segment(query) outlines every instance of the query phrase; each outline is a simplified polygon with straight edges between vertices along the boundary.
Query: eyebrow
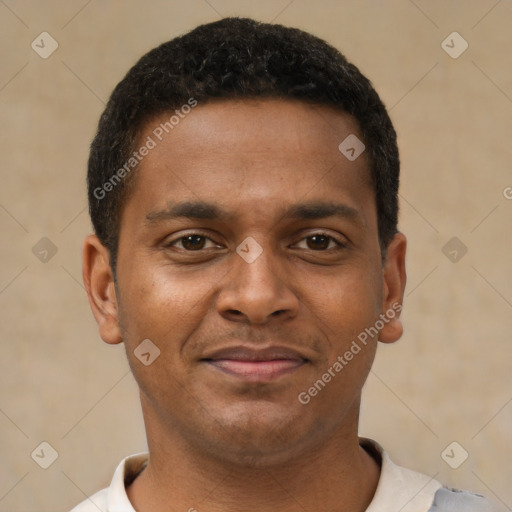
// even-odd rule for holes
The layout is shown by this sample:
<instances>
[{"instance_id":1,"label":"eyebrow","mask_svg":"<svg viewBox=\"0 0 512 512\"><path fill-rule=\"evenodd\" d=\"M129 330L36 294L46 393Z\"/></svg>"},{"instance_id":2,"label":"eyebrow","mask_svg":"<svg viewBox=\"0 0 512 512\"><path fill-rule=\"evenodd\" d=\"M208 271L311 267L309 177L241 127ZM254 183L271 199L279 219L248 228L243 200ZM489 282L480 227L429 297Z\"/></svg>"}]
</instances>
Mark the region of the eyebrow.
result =
<instances>
[{"instance_id":1,"label":"eyebrow","mask_svg":"<svg viewBox=\"0 0 512 512\"><path fill-rule=\"evenodd\" d=\"M146 215L146 222L151 225L165 221L183 218L203 220L214 220L229 221L236 217L236 215L223 210L218 204L201 201L186 201L181 203L172 204L166 209L151 212ZM350 206L338 203L318 201L311 201L294 205L284 210L280 216L280 220L310 220L321 219L331 217L338 217L343 219L347 219L362 226L365 226L362 216L358 210Z\"/></svg>"}]
</instances>

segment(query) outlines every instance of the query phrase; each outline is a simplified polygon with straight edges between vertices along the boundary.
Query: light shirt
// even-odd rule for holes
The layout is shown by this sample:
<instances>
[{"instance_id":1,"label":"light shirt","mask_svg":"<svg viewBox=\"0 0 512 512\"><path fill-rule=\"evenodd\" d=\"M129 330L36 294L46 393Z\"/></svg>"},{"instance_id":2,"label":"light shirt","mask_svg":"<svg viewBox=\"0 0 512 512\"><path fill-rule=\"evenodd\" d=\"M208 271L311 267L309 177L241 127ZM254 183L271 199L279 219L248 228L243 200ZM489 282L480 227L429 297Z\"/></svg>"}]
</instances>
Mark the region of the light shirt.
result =
<instances>
[{"instance_id":1,"label":"light shirt","mask_svg":"<svg viewBox=\"0 0 512 512\"><path fill-rule=\"evenodd\" d=\"M365 512L496 512L494 505L485 498L465 491L460 491L443 487L441 483L431 477L399 466L392 462L385 450L375 441L365 438L360 438L360 445L380 463L381 468L379 481L373 499ZM146 466L149 458L149 453L140 453L125 458L120 463L115 471L110 487L104 489L96 493L74 508L71 512L136 512L129 500L126 491L126 484L130 484Z\"/></svg>"}]
</instances>

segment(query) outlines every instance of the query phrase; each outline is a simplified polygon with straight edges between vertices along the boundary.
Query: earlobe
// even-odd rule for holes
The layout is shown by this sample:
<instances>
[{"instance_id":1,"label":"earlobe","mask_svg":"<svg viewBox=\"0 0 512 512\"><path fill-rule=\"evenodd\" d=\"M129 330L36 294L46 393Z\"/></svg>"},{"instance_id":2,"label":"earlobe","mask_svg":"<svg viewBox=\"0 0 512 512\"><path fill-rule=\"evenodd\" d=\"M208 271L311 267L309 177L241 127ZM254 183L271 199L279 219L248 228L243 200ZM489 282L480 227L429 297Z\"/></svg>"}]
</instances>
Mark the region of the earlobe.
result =
<instances>
[{"instance_id":1,"label":"earlobe","mask_svg":"<svg viewBox=\"0 0 512 512\"><path fill-rule=\"evenodd\" d=\"M406 281L405 258L407 241L405 236L401 233L396 233L394 237L387 247L387 255L383 269L383 284L382 307L382 313L385 317L385 325L381 330L379 336L379 341L386 343L391 343L396 341L403 335L403 327L399 317L401 312Z\"/></svg>"},{"instance_id":2,"label":"earlobe","mask_svg":"<svg viewBox=\"0 0 512 512\"><path fill-rule=\"evenodd\" d=\"M83 266L82 270L84 283L93 314L98 324L101 338L107 343L114 344L122 342L122 337L119 324L118 309L113 273L110 263L110 257L108 249L101 243L97 236L91 235L85 239L83 247Z\"/></svg>"}]
</instances>

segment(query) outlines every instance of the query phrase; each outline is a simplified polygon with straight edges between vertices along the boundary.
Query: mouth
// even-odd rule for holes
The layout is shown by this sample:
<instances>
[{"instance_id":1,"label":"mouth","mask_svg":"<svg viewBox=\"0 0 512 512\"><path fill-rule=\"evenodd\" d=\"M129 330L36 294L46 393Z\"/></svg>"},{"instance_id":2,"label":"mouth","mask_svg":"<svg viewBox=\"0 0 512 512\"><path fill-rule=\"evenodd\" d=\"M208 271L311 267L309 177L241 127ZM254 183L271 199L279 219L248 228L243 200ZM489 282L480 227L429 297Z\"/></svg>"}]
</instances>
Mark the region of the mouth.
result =
<instances>
[{"instance_id":1,"label":"mouth","mask_svg":"<svg viewBox=\"0 0 512 512\"><path fill-rule=\"evenodd\" d=\"M293 350L282 347L271 347L264 349L253 349L245 347L235 347L218 351L214 353L209 357L200 360L213 368L224 373L249 382L268 382L279 378L296 371L310 361Z\"/></svg>"},{"instance_id":2,"label":"mouth","mask_svg":"<svg viewBox=\"0 0 512 512\"><path fill-rule=\"evenodd\" d=\"M225 373L253 382L263 382L276 379L286 374L293 372L306 363L305 360L298 361L294 360L249 361L222 359L220 360L203 360L207 363Z\"/></svg>"}]
</instances>

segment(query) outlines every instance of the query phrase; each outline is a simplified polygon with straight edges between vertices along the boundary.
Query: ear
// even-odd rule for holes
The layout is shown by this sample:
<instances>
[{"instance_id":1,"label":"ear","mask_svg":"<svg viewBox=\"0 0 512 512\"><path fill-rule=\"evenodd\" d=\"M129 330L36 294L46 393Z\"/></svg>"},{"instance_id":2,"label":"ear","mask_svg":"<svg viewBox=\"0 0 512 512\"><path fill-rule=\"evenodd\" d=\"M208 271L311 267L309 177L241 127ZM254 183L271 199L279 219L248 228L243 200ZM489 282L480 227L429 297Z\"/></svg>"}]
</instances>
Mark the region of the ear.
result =
<instances>
[{"instance_id":1,"label":"ear","mask_svg":"<svg viewBox=\"0 0 512 512\"><path fill-rule=\"evenodd\" d=\"M99 327L100 336L106 343L115 344L122 342L121 330L119 325L118 306L115 289L114 278L110 262L110 255L108 250L95 235L90 235L85 239L83 247L83 267L82 269L83 279L92 311Z\"/></svg>"},{"instance_id":2,"label":"ear","mask_svg":"<svg viewBox=\"0 0 512 512\"><path fill-rule=\"evenodd\" d=\"M379 341L386 343L391 343L396 341L403 335L403 327L399 317L401 312L406 281L405 259L407 242L406 237L400 232L395 234L392 240L387 247L387 254L383 268L383 281L382 312L387 320L379 335Z\"/></svg>"}]
</instances>

